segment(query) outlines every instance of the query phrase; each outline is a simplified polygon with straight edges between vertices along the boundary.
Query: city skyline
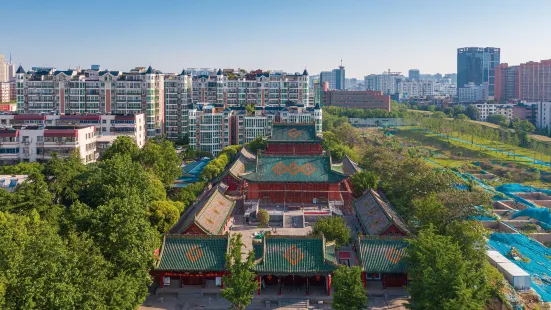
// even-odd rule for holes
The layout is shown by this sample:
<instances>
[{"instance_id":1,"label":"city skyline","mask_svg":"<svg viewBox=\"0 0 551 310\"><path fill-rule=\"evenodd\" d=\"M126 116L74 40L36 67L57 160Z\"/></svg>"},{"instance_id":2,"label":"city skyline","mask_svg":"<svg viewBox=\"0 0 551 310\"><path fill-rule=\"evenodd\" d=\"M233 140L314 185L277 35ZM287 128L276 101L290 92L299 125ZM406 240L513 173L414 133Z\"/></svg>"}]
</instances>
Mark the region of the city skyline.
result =
<instances>
[{"instance_id":1,"label":"city skyline","mask_svg":"<svg viewBox=\"0 0 551 310\"><path fill-rule=\"evenodd\" d=\"M5 34L5 42L15 42L4 46L0 52L5 55L12 53L14 62L28 68L35 66L50 66L62 69L80 67L87 68L92 64L99 64L104 68L115 70L128 70L136 66L151 66L164 72L179 72L182 68L201 67L219 68L278 69L290 72L302 71L306 67L311 75L336 68L342 58L348 77L360 78L371 73L377 74L390 69L406 75L409 69L418 68L423 73L452 73L456 71L456 50L461 47L486 46L502 48L501 62L513 64L551 58L546 53L551 45L542 40L550 23L544 17L551 12L551 3L539 0L524 1L521 5L513 1L487 1L483 3L472 1L450 4L431 0L420 3L405 1L382 2L378 1L354 2L350 1L305 3L281 2L274 4L245 1L234 3L219 2L215 4L168 2L150 8L138 1L110 3L103 1L83 4L63 1L52 4L17 2L5 3L3 7L8 24L16 25L13 30ZM21 20L42 20L39 26ZM463 14L470 14L470 23L464 23Z\"/></svg>"}]
</instances>

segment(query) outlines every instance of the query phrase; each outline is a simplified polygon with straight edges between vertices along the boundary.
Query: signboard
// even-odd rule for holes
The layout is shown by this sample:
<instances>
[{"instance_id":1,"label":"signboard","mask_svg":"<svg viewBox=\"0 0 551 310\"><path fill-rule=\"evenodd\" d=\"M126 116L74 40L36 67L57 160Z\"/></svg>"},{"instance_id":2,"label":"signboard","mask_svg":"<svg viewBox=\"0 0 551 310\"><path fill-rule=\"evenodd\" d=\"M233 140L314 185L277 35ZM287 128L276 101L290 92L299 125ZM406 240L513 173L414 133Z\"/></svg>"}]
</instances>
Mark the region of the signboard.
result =
<instances>
[{"instance_id":1,"label":"signboard","mask_svg":"<svg viewBox=\"0 0 551 310\"><path fill-rule=\"evenodd\" d=\"M171 279L169 278L171 277L165 277L164 276L163 281L164 286L170 286Z\"/></svg>"},{"instance_id":2,"label":"signboard","mask_svg":"<svg viewBox=\"0 0 551 310\"><path fill-rule=\"evenodd\" d=\"M216 286L221 286L222 284L222 279L221 277L217 277L216 276L215 281Z\"/></svg>"},{"instance_id":3,"label":"signboard","mask_svg":"<svg viewBox=\"0 0 551 310\"><path fill-rule=\"evenodd\" d=\"M207 272L199 273L179 272L165 272L160 274L164 275L162 276L169 277L178 277L182 276L189 277L220 277L224 275L224 272Z\"/></svg>"}]
</instances>

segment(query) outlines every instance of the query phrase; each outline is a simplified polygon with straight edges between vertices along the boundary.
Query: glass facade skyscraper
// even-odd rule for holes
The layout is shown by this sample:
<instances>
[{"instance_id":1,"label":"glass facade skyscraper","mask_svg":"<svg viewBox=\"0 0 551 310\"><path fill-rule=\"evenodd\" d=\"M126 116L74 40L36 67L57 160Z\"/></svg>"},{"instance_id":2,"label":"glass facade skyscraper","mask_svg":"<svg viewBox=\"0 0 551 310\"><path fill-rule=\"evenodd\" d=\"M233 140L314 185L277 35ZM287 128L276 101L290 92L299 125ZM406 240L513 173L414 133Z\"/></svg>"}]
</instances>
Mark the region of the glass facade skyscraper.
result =
<instances>
[{"instance_id":1,"label":"glass facade skyscraper","mask_svg":"<svg viewBox=\"0 0 551 310\"><path fill-rule=\"evenodd\" d=\"M488 83L489 96L493 97L495 81L494 68L500 64L500 49L491 47L481 48L483 47L467 47L457 49L457 88L464 88L467 84L472 82L476 85L480 85L484 83Z\"/></svg>"}]
</instances>

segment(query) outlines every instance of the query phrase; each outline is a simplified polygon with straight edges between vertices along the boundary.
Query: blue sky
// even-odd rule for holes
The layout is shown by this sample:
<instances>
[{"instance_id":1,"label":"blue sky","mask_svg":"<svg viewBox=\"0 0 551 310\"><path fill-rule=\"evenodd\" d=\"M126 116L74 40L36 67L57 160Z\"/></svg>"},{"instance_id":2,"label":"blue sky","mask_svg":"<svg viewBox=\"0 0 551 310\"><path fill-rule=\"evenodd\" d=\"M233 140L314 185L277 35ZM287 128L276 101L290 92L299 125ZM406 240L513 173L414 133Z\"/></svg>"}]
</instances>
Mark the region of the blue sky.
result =
<instances>
[{"instance_id":1,"label":"blue sky","mask_svg":"<svg viewBox=\"0 0 551 310\"><path fill-rule=\"evenodd\" d=\"M387 70L406 72L411 68L419 68L422 73L447 73L456 71L456 48L467 46L482 46L501 47L501 60L510 64L551 58L551 1L547 0L438 0L327 0L210 1L206 0L186 1L124 1L120 0L70 1L19 0L2 3L1 10L4 23L0 53L7 55L11 52L14 62L21 63L26 68L33 66L52 66L63 69L76 66L87 67L93 63L112 70L128 70L133 67L150 65L166 72L180 72L183 67L218 67L256 69L280 69L291 72L300 71L307 67L311 74L337 67L342 56L348 77L358 77Z\"/></svg>"}]
</instances>

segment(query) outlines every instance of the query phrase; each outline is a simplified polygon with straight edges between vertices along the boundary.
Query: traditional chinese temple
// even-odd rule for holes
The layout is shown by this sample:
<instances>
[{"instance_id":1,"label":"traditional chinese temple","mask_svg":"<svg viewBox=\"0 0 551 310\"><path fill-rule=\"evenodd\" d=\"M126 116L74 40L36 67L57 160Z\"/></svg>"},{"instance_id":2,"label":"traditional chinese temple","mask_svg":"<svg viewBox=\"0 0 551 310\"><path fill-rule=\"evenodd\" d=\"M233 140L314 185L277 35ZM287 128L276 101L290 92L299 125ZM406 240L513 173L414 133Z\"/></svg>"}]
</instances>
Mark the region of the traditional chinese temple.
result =
<instances>
[{"instance_id":1,"label":"traditional chinese temple","mask_svg":"<svg viewBox=\"0 0 551 310\"><path fill-rule=\"evenodd\" d=\"M322 145L323 139L316 135L315 123L278 123L273 125L271 136L267 144L265 152L266 155L321 155L323 151Z\"/></svg>"},{"instance_id":2,"label":"traditional chinese temple","mask_svg":"<svg viewBox=\"0 0 551 310\"><path fill-rule=\"evenodd\" d=\"M245 186L247 194L247 199L259 199L271 203L317 203L335 201L342 203L351 202L351 186L346 182L350 177L332 169L330 155L270 155L259 154L255 171L241 176L246 182Z\"/></svg>"},{"instance_id":3,"label":"traditional chinese temple","mask_svg":"<svg viewBox=\"0 0 551 310\"><path fill-rule=\"evenodd\" d=\"M174 288L181 288L187 285L196 285L204 288L207 286L219 286L223 288L222 276L226 274L225 269L225 254L227 253L229 245L229 235L218 236L210 235L166 235L163 241L158 262L152 273L161 288L167 287Z\"/></svg>"},{"instance_id":4,"label":"traditional chinese temple","mask_svg":"<svg viewBox=\"0 0 551 310\"><path fill-rule=\"evenodd\" d=\"M367 235L398 235L403 236L408 235L411 233L406 224L390 203L385 201L378 192L372 189L369 189L359 198L353 202L353 208L355 211L357 219L361 226L363 233Z\"/></svg>"},{"instance_id":5,"label":"traditional chinese temple","mask_svg":"<svg viewBox=\"0 0 551 310\"><path fill-rule=\"evenodd\" d=\"M407 279L406 266L404 259L408 245L407 241L404 237L394 236L359 236L355 243L354 247L358 260L358 264L362 270L362 281L366 287L368 281L382 281L383 288L390 287L399 287L407 285Z\"/></svg>"},{"instance_id":6,"label":"traditional chinese temple","mask_svg":"<svg viewBox=\"0 0 551 310\"><path fill-rule=\"evenodd\" d=\"M259 285L257 294L261 295L261 288L283 296L287 289L301 288L307 296L313 288L324 290L330 297L331 287L331 274L337 267L335 255L335 244L327 242L323 236L273 236L266 236L259 242L253 244L256 258L254 270L256 271Z\"/></svg>"},{"instance_id":7,"label":"traditional chinese temple","mask_svg":"<svg viewBox=\"0 0 551 310\"><path fill-rule=\"evenodd\" d=\"M170 234L195 234L218 235L222 234L227 230L232 214L236 202L223 194L227 188L225 185L218 185L213 187L203 195L191 206L186 210L175 225L170 230Z\"/></svg>"},{"instance_id":8,"label":"traditional chinese temple","mask_svg":"<svg viewBox=\"0 0 551 310\"><path fill-rule=\"evenodd\" d=\"M238 154L233 162L229 164L227 168L217 177L213 183L218 183L223 182L228 186L227 191L229 193L238 193L242 190L243 180L242 175L249 172L254 171L256 164L256 154L253 153L245 147L243 147Z\"/></svg>"}]
</instances>

